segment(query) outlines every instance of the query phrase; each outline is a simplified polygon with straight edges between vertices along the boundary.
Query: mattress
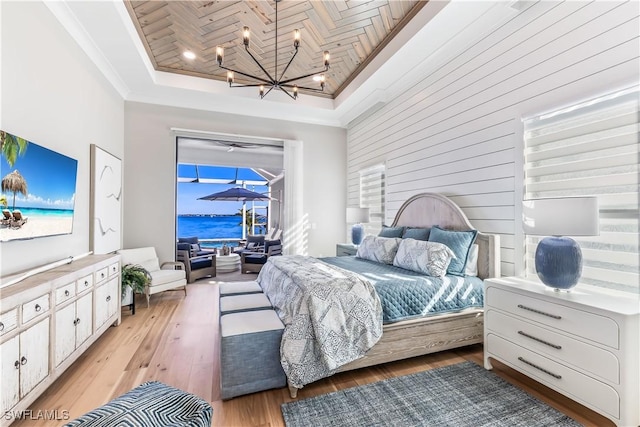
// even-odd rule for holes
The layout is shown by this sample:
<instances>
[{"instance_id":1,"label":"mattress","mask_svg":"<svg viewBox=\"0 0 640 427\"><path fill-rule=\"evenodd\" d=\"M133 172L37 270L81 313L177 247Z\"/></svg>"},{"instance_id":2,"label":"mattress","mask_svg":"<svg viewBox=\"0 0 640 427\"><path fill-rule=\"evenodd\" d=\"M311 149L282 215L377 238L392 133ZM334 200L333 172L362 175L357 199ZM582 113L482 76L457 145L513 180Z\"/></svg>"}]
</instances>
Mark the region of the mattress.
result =
<instances>
[{"instance_id":1,"label":"mattress","mask_svg":"<svg viewBox=\"0 0 640 427\"><path fill-rule=\"evenodd\" d=\"M320 258L324 262L356 273L366 278L374 287L381 301L383 312L383 323L387 324L409 319L457 311L474 307L482 308L484 304L483 297L483 280L477 277L463 277L455 276L433 277L391 265L383 264L351 256Z\"/></svg>"}]
</instances>

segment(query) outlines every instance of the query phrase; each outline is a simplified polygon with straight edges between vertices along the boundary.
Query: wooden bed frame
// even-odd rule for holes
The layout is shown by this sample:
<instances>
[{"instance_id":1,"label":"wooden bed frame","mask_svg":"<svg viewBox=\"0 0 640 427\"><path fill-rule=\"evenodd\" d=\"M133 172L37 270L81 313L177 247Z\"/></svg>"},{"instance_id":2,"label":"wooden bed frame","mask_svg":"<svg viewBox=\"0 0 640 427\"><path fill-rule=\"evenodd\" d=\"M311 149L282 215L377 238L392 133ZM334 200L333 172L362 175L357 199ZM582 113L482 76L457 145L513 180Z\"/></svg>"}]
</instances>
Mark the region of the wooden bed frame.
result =
<instances>
[{"instance_id":1,"label":"wooden bed frame","mask_svg":"<svg viewBox=\"0 0 640 427\"><path fill-rule=\"evenodd\" d=\"M336 372L341 372L427 354L482 342L483 338L483 309L474 308L458 312L405 321L384 325L382 338L361 358L339 368ZM432 193L425 193L411 197L400 208L391 226L430 227L435 225L452 230L468 230L473 228L466 216L459 207L445 196ZM479 246L478 265L478 276L482 279L500 276L500 247L499 236L478 232L476 242ZM292 399L297 396L298 389L288 384L289 390Z\"/></svg>"}]
</instances>

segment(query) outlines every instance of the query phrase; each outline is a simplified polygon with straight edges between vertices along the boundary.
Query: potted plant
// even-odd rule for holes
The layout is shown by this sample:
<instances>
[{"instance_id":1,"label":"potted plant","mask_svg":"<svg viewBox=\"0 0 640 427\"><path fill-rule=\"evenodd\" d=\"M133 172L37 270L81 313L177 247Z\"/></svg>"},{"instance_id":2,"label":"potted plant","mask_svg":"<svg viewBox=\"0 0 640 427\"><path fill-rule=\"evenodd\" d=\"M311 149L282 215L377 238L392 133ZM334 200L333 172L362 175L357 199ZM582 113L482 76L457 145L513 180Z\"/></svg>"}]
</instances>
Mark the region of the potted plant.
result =
<instances>
[{"instance_id":1,"label":"potted plant","mask_svg":"<svg viewBox=\"0 0 640 427\"><path fill-rule=\"evenodd\" d=\"M139 265L135 264L126 264L122 266L121 283L122 305L128 305L132 306L132 312L134 309L133 305L134 301L134 293L144 293L146 286L151 283L151 275L146 269Z\"/></svg>"}]
</instances>

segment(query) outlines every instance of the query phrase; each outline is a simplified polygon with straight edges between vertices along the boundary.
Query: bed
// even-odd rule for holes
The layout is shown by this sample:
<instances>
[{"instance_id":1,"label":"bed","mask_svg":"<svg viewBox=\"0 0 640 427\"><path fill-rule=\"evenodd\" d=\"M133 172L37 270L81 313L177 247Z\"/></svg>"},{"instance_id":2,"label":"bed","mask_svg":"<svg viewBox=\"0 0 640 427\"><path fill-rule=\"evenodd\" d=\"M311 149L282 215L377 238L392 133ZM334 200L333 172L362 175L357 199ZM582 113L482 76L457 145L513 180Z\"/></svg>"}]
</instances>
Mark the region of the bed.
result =
<instances>
[{"instance_id":1,"label":"bed","mask_svg":"<svg viewBox=\"0 0 640 427\"><path fill-rule=\"evenodd\" d=\"M425 315L404 315L405 320L380 323L381 330L377 332L378 325L367 325L363 327L366 332L363 342L375 342L360 354L357 359L332 369L331 373L345 371L403 359L482 342L483 332L483 321L482 300L471 298L469 303L464 307L453 311L442 309L437 313L430 312ZM461 209L447 197L437 194L425 193L411 197L399 209L390 227L411 227L430 228L437 226L450 230L467 230L474 229ZM481 291L483 279L500 276L499 236L478 232L474 242L478 245L477 282L469 281L468 288L474 292ZM343 274L351 280L350 289L358 289L364 299L374 286L360 274L350 272ZM281 286L282 280L271 276L268 269L257 278L266 293L272 300L273 289ZM354 261L351 256L323 260L327 265L356 271L360 268L350 266ZM290 259L286 262L289 266L291 275L302 275L303 265L289 265L294 262L310 262L302 259ZM280 301L271 301L286 325L291 324L292 318L283 318L280 308L288 303L280 297ZM293 381L289 380L289 390L292 398L296 397L298 391L304 383L299 380ZM444 280L459 280L459 278L445 276ZM305 335L303 330L297 335ZM362 264L362 259L355 262ZM367 310L376 310L368 307Z\"/></svg>"}]
</instances>

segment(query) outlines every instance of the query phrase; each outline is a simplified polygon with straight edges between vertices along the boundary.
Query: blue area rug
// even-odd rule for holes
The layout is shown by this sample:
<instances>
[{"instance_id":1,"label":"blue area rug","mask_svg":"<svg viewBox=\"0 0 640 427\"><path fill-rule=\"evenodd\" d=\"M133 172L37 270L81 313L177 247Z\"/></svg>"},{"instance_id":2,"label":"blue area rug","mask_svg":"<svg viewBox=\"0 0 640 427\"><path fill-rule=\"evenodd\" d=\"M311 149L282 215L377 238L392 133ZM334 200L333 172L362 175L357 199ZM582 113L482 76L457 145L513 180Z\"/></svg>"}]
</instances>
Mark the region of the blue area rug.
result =
<instances>
[{"instance_id":1,"label":"blue area rug","mask_svg":"<svg viewBox=\"0 0 640 427\"><path fill-rule=\"evenodd\" d=\"M287 427L358 426L449 426L453 427L472 426L502 426L506 427L523 426L581 426L579 423L474 363L465 362L458 364L377 382L306 399L283 404L282 411Z\"/></svg>"}]
</instances>

